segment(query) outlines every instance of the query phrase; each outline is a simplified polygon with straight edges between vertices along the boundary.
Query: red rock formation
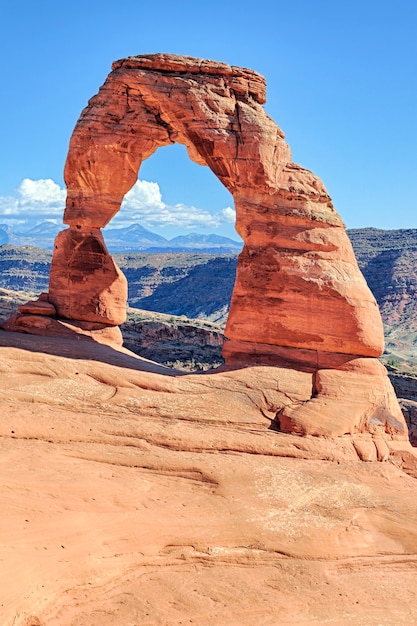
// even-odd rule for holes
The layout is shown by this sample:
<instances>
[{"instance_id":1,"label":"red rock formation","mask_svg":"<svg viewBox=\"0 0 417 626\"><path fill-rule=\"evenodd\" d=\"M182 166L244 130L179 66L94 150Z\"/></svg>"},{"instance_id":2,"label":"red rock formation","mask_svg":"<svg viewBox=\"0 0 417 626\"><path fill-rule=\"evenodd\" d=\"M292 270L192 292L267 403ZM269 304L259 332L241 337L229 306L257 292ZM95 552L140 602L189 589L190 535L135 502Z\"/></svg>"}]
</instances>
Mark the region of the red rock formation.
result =
<instances>
[{"instance_id":1,"label":"red rock formation","mask_svg":"<svg viewBox=\"0 0 417 626\"><path fill-rule=\"evenodd\" d=\"M233 341L245 342L249 359L252 351L259 352L259 344L284 346L377 357L383 350L382 325L376 303L359 270L343 225L322 183L310 172L291 163L291 154L282 132L264 111L265 80L254 72L214 62L169 55L151 55L128 58L114 63L112 73L81 115L73 134L65 170L68 195L64 221L72 227L104 227L117 212L125 194L136 181L140 164L160 146L176 142L185 144L192 159L209 167L234 196L237 216L237 229L246 244L240 258L226 334ZM228 361L233 361L233 342L226 351Z\"/></svg>"},{"instance_id":2,"label":"red rock formation","mask_svg":"<svg viewBox=\"0 0 417 626\"><path fill-rule=\"evenodd\" d=\"M104 84L83 111L72 136L64 174L68 190L64 222L71 227L57 237L51 272L50 299L60 316L76 320L117 325L123 320L127 285L108 254L99 231L117 213L124 196L136 181L141 163L159 147L177 142L186 145L191 159L210 168L234 196L237 217L236 228L244 240L226 330L225 358L228 365L258 363L297 368L312 374L311 395L301 404L294 400L276 416L283 430L307 434L338 435L366 430L407 439L405 424L389 380L382 370L366 359L383 353L383 328L377 305L359 269L343 225L322 182L310 172L292 163L290 150L280 129L264 110L265 80L253 71L195 58L157 54L117 60Z\"/></svg>"},{"instance_id":3,"label":"red rock formation","mask_svg":"<svg viewBox=\"0 0 417 626\"><path fill-rule=\"evenodd\" d=\"M49 299L55 306L59 316L63 318L114 325L118 325L124 322L126 318L127 281L108 252L99 228L80 228L61 230L55 241L50 274Z\"/></svg>"},{"instance_id":4,"label":"red rock formation","mask_svg":"<svg viewBox=\"0 0 417 626\"><path fill-rule=\"evenodd\" d=\"M92 342L34 337L0 332L1 368L0 472L1 542L1 626L128 626L177 626L182 623L203 626L314 625L318 624L408 626L417 624L415 589L417 554L417 472L416 457L408 444L397 454L395 441L384 441L365 433L350 437L301 437L270 431L270 419L289 396L300 404L310 397L311 374L277 367L248 367L236 370L184 376L128 353ZM391 452L390 461L363 463L358 459L383 460Z\"/></svg>"},{"instance_id":5,"label":"red rock formation","mask_svg":"<svg viewBox=\"0 0 417 626\"><path fill-rule=\"evenodd\" d=\"M263 112L264 84L259 76L246 70L188 58L157 55L122 60L83 114L74 132L67 164L68 204L65 220L71 227L58 236L52 268L50 297L25 306L16 323L29 333L63 324L68 332L114 329L123 317L125 283L107 252L98 230L116 213L124 193L135 182L139 163L159 146L178 140L186 144L193 159L208 165L235 195L238 229L244 239L227 332L226 356L229 363L270 363L274 367L244 367L185 377L128 353L90 342L44 339L41 353L34 337L0 335L2 350L2 465L2 567L0 571L3 623L19 626L40 624L221 623L249 626L255 623L415 623L416 504L416 456L406 439L405 424L386 374L375 358L382 348L382 329L377 307L358 269L341 222L319 180L290 162L289 151L278 128ZM54 304L59 316L72 316L70 323L59 320L45 302ZM269 430L278 423L286 435ZM382 463L359 464L358 459Z\"/></svg>"},{"instance_id":6,"label":"red rock formation","mask_svg":"<svg viewBox=\"0 0 417 626\"><path fill-rule=\"evenodd\" d=\"M56 309L54 305L50 303L47 294L42 294L37 300L28 302L19 306L18 309L19 312L25 314L47 316L56 316ZM47 298L43 297L41 296L47 296Z\"/></svg>"},{"instance_id":7,"label":"red rock formation","mask_svg":"<svg viewBox=\"0 0 417 626\"><path fill-rule=\"evenodd\" d=\"M108 252L99 229L71 228L60 232L55 241L50 276L49 294L41 294L38 300L19 306L19 312L1 325L6 330L34 334L67 337L82 336L103 343L122 345L123 341L119 326L126 318L127 281Z\"/></svg>"}]
</instances>

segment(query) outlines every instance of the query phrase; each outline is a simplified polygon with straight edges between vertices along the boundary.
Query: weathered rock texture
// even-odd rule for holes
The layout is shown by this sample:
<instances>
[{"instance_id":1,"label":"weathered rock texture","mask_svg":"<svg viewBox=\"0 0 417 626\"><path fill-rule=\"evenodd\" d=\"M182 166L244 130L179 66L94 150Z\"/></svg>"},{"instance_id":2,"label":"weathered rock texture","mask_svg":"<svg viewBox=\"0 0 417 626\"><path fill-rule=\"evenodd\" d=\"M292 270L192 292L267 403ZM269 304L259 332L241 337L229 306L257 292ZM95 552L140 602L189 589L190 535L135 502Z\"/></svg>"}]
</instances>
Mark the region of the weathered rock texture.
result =
<instances>
[{"instance_id":1,"label":"weathered rock texture","mask_svg":"<svg viewBox=\"0 0 417 626\"><path fill-rule=\"evenodd\" d=\"M231 341L226 350L226 359L231 362L245 354L259 358L261 346L282 346L365 356L378 356L383 350L382 324L376 304L358 268L343 225L321 181L310 172L292 163L290 150L282 132L265 111L265 80L255 72L210 61L170 55L150 55L127 58L116 62L104 85L82 113L72 136L65 171L68 194L64 222L72 228L100 228L106 225L119 209L124 196L136 181L141 162L162 146L178 142L186 145L191 159L209 167L234 196L237 216L236 228L246 243L239 262L226 335ZM51 273L51 291L55 291L55 279L60 267L58 263Z\"/></svg>"},{"instance_id":2,"label":"weathered rock texture","mask_svg":"<svg viewBox=\"0 0 417 626\"><path fill-rule=\"evenodd\" d=\"M128 353L93 342L46 338L37 337L0 331L1 422L0 489L0 621L2 626L178 626L182 623L202 626L353 625L409 626L417 623L416 581L417 563L417 484L416 459L409 445L398 451L397 442L376 440L366 433L334 439L285 435L269 430L277 405L288 402L288 393L301 401L309 395L309 378L305 373L277 367L253 367L184 376ZM386 459L388 449L392 455L384 462L360 462L358 458Z\"/></svg>"},{"instance_id":3,"label":"weathered rock texture","mask_svg":"<svg viewBox=\"0 0 417 626\"><path fill-rule=\"evenodd\" d=\"M275 408L275 425L285 432L331 436L368 431L377 436L407 439L405 422L387 375L373 358L383 353L383 328L377 305L358 267L344 226L319 178L292 162L290 150L280 129L265 111L265 80L255 72L211 61L160 54L117 60L103 86L82 113L71 139L65 172L68 193L64 221L70 228L57 236L51 270L49 297L59 316L84 323L117 325L125 319L126 284L106 249L100 231L118 211L124 196L136 181L141 162L162 146L178 142L186 145L191 160L210 168L233 195L237 214L236 228L244 240L225 334L228 339L223 350L227 365L266 364L302 371L307 391L301 399L289 390L289 402Z\"/></svg>"},{"instance_id":4,"label":"weathered rock texture","mask_svg":"<svg viewBox=\"0 0 417 626\"><path fill-rule=\"evenodd\" d=\"M50 276L49 298L56 306L59 315L65 318L114 325L119 325L126 320L127 280L116 265L106 248L101 231L97 228L84 228L74 229L62 230L55 240Z\"/></svg>"}]
</instances>

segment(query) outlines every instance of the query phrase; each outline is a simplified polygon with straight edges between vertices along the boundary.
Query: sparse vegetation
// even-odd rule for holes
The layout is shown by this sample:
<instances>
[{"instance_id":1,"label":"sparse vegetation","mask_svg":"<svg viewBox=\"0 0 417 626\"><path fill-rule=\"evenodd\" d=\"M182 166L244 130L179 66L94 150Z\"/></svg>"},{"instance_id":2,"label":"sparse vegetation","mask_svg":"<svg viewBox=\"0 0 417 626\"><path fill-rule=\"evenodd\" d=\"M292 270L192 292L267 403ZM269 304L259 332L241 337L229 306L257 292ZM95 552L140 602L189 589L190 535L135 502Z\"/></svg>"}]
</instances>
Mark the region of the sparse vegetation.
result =
<instances>
[{"instance_id":1,"label":"sparse vegetation","mask_svg":"<svg viewBox=\"0 0 417 626\"><path fill-rule=\"evenodd\" d=\"M217 367L222 364L223 327L219 325L202 319L190 319L184 316L176 316L128 308L128 320L122 327L124 342L125 347L142 356L171 367L188 371L204 371Z\"/></svg>"}]
</instances>

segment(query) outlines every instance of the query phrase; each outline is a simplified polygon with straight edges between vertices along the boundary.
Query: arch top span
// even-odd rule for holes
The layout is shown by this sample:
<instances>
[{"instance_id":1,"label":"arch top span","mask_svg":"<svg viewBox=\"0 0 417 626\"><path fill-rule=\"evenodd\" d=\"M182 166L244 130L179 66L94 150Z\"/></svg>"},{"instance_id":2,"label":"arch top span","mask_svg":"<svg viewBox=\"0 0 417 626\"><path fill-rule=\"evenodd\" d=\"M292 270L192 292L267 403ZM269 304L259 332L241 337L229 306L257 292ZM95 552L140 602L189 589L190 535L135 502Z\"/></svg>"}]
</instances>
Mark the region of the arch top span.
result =
<instances>
[{"instance_id":1,"label":"arch top span","mask_svg":"<svg viewBox=\"0 0 417 626\"><path fill-rule=\"evenodd\" d=\"M159 147L178 142L186 146L191 159L201 165L207 165L233 195L243 190L266 186L271 190L277 189L279 175L284 165L291 160L290 150L280 129L266 113L262 105L265 101L265 79L255 72L212 61L172 55L157 54L132 57L116 61L111 72L97 95L92 98L78 120L71 139L65 170L65 176L68 192L64 222L73 226L104 227L118 210L124 196L136 181L141 163Z\"/></svg>"},{"instance_id":2,"label":"arch top span","mask_svg":"<svg viewBox=\"0 0 417 626\"><path fill-rule=\"evenodd\" d=\"M244 96L250 95L258 104L266 104L266 82L264 77L255 71L237 66L231 66L225 63L198 58L160 53L156 54L132 56L114 61L112 65L112 70L126 69L156 71L170 75L193 74L209 77L222 77L231 84L234 90Z\"/></svg>"}]
</instances>

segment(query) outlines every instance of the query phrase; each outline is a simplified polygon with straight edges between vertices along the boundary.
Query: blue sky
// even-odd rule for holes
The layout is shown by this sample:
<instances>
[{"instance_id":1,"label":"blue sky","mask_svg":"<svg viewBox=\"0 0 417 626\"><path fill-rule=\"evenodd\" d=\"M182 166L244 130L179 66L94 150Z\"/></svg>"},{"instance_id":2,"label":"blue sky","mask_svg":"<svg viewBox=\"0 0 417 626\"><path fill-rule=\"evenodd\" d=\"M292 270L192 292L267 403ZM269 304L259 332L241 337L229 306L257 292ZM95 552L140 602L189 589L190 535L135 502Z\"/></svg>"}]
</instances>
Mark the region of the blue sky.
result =
<instances>
[{"instance_id":1,"label":"blue sky","mask_svg":"<svg viewBox=\"0 0 417 626\"><path fill-rule=\"evenodd\" d=\"M83 107L104 81L113 60L130 55L163 52L209 58L254 69L267 77L267 112L283 130L292 149L294 161L315 172L322 179L348 227L416 228L417 164L417 9L414 0L330 2L326 0L289 2L258 0L194 2L89 0L65 2L45 0L0 0L0 44L2 51L2 96L0 107L1 166L0 171L0 222L6 218L20 220L61 219L64 194L62 174L71 132ZM209 170L189 162L182 146L161 149L143 164L135 194L113 225L127 223L132 215L142 215L142 225L168 237L191 231L210 232L234 236L232 218L233 199Z\"/></svg>"}]
</instances>

